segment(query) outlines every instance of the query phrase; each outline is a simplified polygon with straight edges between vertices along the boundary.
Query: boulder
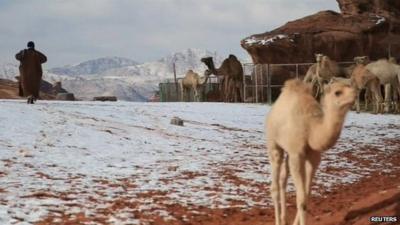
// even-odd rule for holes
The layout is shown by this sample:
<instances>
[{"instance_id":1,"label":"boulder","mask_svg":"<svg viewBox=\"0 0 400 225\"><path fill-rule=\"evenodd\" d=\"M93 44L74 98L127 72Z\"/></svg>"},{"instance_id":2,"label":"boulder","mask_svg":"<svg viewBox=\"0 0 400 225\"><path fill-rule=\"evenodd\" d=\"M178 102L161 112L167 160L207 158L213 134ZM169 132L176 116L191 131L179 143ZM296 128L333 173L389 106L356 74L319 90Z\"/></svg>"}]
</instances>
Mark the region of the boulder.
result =
<instances>
[{"instance_id":1,"label":"boulder","mask_svg":"<svg viewBox=\"0 0 400 225\"><path fill-rule=\"evenodd\" d=\"M93 100L94 101L117 101L117 97L115 96L96 96L98 97L94 97Z\"/></svg>"},{"instance_id":2,"label":"boulder","mask_svg":"<svg viewBox=\"0 0 400 225\"><path fill-rule=\"evenodd\" d=\"M184 124L184 122L181 118L177 117L173 117L170 122L170 124L178 126L183 126Z\"/></svg>"},{"instance_id":3,"label":"boulder","mask_svg":"<svg viewBox=\"0 0 400 225\"><path fill-rule=\"evenodd\" d=\"M315 62L314 53L322 53L337 61L351 61L355 56L368 55L372 60L387 57L389 53L396 58L400 58L400 1L396 0L337 0L341 12L327 11L323 11L288 23L274 30L260 34L254 34L242 40L241 45L250 55L254 63L258 64L275 63L302 63L307 62Z\"/></svg>"},{"instance_id":4,"label":"boulder","mask_svg":"<svg viewBox=\"0 0 400 225\"><path fill-rule=\"evenodd\" d=\"M75 98L73 93L58 93L56 96L56 100L69 101L75 101Z\"/></svg>"}]
</instances>

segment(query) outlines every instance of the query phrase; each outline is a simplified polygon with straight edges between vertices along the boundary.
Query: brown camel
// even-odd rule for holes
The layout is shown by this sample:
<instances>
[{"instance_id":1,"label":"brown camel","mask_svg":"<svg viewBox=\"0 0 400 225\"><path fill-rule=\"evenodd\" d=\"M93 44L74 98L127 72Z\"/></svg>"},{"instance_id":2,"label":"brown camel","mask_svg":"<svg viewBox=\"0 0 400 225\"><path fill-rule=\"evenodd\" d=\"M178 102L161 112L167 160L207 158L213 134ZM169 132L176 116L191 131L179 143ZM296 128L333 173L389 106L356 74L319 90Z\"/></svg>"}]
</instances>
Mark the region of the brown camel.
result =
<instances>
[{"instance_id":1,"label":"brown camel","mask_svg":"<svg viewBox=\"0 0 400 225\"><path fill-rule=\"evenodd\" d=\"M217 76L224 76L223 83L223 91L224 101L227 102L239 101L243 101L243 68L241 62L237 58L237 57L233 55L229 55L229 57L224 60L219 68L215 68L214 62L212 57L201 58L201 61L207 66L209 71L213 74Z\"/></svg>"},{"instance_id":2,"label":"brown camel","mask_svg":"<svg viewBox=\"0 0 400 225\"><path fill-rule=\"evenodd\" d=\"M266 119L266 132L268 152L272 170L272 181L271 194L275 209L275 225L283 225L287 224L286 217L286 197L285 193L289 170L293 178L296 190L297 213L294 225L298 224L302 225L306 225L306 217L307 201L311 191L312 180L319 165L322 153L333 146L336 142L340 135L346 114L354 103L355 99L355 91L351 86L338 82L333 82L325 86L321 104L312 96L312 86L299 80L288 80L285 84L280 95L275 103Z\"/></svg>"},{"instance_id":3,"label":"brown camel","mask_svg":"<svg viewBox=\"0 0 400 225\"><path fill-rule=\"evenodd\" d=\"M211 73L208 69L204 73L204 77L201 77L196 73L192 70L188 70L184 78L179 81L180 86L181 90L181 101L184 101L185 92L186 94L191 88L192 90L193 88L195 101L200 101L200 94L199 96L200 88L203 87L205 83L206 84Z\"/></svg>"},{"instance_id":4,"label":"brown camel","mask_svg":"<svg viewBox=\"0 0 400 225\"><path fill-rule=\"evenodd\" d=\"M36 50L33 42L28 42L28 49L21 50L20 52L15 55L16 59L21 62L19 67L20 75L20 79L19 81L21 85L22 89L22 95L28 98L28 104L33 104L39 97L39 92L41 84L41 81L43 73L41 64L45 63L47 60L46 56L40 52Z\"/></svg>"}]
</instances>

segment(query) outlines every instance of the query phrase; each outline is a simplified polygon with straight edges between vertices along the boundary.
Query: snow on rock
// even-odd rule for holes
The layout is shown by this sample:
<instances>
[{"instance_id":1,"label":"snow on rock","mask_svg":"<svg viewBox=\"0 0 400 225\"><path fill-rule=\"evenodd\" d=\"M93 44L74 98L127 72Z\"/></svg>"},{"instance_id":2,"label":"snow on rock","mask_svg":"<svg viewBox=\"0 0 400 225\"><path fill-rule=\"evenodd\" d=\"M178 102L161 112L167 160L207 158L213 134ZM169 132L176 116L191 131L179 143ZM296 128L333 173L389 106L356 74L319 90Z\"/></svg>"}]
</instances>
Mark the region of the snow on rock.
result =
<instances>
[{"instance_id":1,"label":"snow on rock","mask_svg":"<svg viewBox=\"0 0 400 225\"><path fill-rule=\"evenodd\" d=\"M22 221L26 224L31 224L52 215L61 218L62 214L74 214L81 213L90 218L103 218L110 223L139 224L132 210L148 214L155 214L166 219L176 219L168 211L168 205L177 204L190 208L197 206L216 208L239 207L245 210L255 206L270 206L269 190L270 172L264 138L264 118L270 107L264 105L209 103L140 103L118 102L113 103L40 101L34 105L28 105L21 101L0 101L0 184L0 224L14 224ZM391 125L400 123L399 116L360 114L349 114L339 143L325 155L316 179L317 186L316 195L326 188L331 190L337 185L352 183L375 170L388 171L396 169L382 163L375 165L373 161L374 152L389 157L399 146L386 146L383 139L400 138L398 127ZM371 168L344 157L347 153L366 160L371 160ZM184 127L170 125L170 120L174 115L186 121ZM362 146L368 146L375 150L367 153ZM118 208L121 202L132 206ZM343 171L338 174L331 171ZM291 184L288 190L294 190Z\"/></svg>"},{"instance_id":2,"label":"snow on rock","mask_svg":"<svg viewBox=\"0 0 400 225\"><path fill-rule=\"evenodd\" d=\"M385 22L386 20L386 18L382 16L378 15L371 15L372 20L375 21L375 24L378 25Z\"/></svg>"},{"instance_id":3,"label":"snow on rock","mask_svg":"<svg viewBox=\"0 0 400 225\"><path fill-rule=\"evenodd\" d=\"M255 37L254 36L249 38L245 40L245 44L250 45L258 44L263 45L268 45L278 40L284 39L289 37L287 36L289 35L279 34L267 39L259 39ZM288 40L292 41L294 40L290 39Z\"/></svg>"}]
</instances>

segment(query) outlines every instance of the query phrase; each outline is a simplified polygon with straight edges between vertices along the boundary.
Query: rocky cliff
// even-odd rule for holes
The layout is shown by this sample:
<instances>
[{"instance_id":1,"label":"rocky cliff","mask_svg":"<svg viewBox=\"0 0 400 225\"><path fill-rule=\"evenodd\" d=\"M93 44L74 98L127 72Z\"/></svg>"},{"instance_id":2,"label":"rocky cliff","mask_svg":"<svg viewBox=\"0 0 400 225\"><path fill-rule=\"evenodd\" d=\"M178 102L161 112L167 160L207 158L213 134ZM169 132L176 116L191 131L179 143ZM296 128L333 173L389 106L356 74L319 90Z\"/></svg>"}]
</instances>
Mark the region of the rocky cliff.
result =
<instances>
[{"instance_id":1,"label":"rocky cliff","mask_svg":"<svg viewBox=\"0 0 400 225\"><path fill-rule=\"evenodd\" d=\"M252 35L242 40L241 45L251 56L254 63L289 63L310 62L314 62L314 53L322 53L327 55L337 61L351 61L355 56L368 55L372 59L387 57L389 53L396 58L400 58L400 1L396 0L337 0L341 12L327 11L323 11L288 23L274 30L265 33Z\"/></svg>"}]
</instances>

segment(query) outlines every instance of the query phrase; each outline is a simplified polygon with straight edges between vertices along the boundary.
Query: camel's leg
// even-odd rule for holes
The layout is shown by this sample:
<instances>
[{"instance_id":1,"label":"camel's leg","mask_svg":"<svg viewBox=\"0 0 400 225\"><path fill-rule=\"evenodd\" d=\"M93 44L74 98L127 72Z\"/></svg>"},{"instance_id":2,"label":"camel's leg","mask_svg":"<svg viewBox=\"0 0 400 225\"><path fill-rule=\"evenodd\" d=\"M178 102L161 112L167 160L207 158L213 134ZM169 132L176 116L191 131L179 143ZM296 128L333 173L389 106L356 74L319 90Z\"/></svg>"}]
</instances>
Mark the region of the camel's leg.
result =
<instances>
[{"instance_id":1,"label":"camel's leg","mask_svg":"<svg viewBox=\"0 0 400 225\"><path fill-rule=\"evenodd\" d=\"M280 200L281 214L280 218L281 222L282 225L286 225L287 223L286 204L286 190L288 179L289 166L288 161L288 157L287 155L285 159L284 159L280 174L280 184L279 182L280 188Z\"/></svg>"},{"instance_id":2,"label":"camel's leg","mask_svg":"<svg viewBox=\"0 0 400 225\"><path fill-rule=\"evenodd\" d=\"M226 95L225 84L226 81L226 77L223 77L221 80L221 82L219 86L220 93L220 97L222 102L225 102Z\"/></svg>"},{"instance_id":3,"label":"camel's leg","mask_svg":"<svg viewBox=\"0 0 400 225\"><path fill-rule=\"evenodd\" d=\"M236 80L232 82L233 91L234 97L234 102L239 102L240 95L238 93L239 89L238 91L238 80L237 82Z\"/></svg>"},{"instance_id":4,"label":"camel's leg","mask_svg":"<svg viewBox=\"0 0 400 225\"><path fill-rule=\"evenodd\" d=\"M183 103L184 99L183 96L184 94L184 88L182 82L182 80L179 80L180 94L180 98Z\"/></svg>"},{"instance_id":5,"label":"camel's leg","mask_svg":"<svg viewBox=\"0 0 400 225\"><path fill-rule=\"evenodd\" d=\"M223 87L224 97L223 101L226 102L228 101L228 97L229 95L227 87L228 87L228 79L229 81L228 77L225 77L224 80Z\"/></svg>"},{"instance_id":6,"label":"camel's leg","mask_svg":"<svg viewBox=\"0 0 400 225\"><path fill-rule=\"evenodd\" d=\"M306 180L305 185L306 189L306 193L307 199L311 194L311 192L312 182L316 172L321 161L321 153L313 151L308 151L307 153L307 157L305 163L305 178ZM294 223L296 225L300 224L299 223L299 215L297 212Z\"/></svg>"},{"instance_id":7,"label":"camel's leg","mask_svg":"<svg viewBox=\"0 0 400 225\"><path fill-rule=\"evenodd\" d=\"M235 93L234 81L233 79L229 79L228 85L229 93L228 91L229 95L229 100L227 101L231 102L235 102L235 95L234 91Z\"/></svg>"},{"instance_id":8,"label":"camel's leg","mask_svg":"<svg viewBox=\"0 0 400 225\"><path fill-rule=\"evenodd\" d=\"M239 102L244 102L243 87L243 85L241 81L238 81L237 88L238 90Z\"/></svg>"},{"instance_id":9,"label":"camel's leg","mask_svg":"<svg viewBox=\"0 0 400 225\"><path fill-rule=\"evenodd\" d=\"M400 111L400 83L397 87L397 94L398 98L396 102L396 107L397 105L396 109L396 112L399 113Z\"/></svg>"},{"instance_id":10,"label":"camel's leg","mask_svg":"<svg viewBox=\"0 0 400 225\"><path fill-rule=\"evenodd\" d=\"M227 102L229 93L228 92L228 87L227 89L228 85L228 81L229 81L228 77L224 77L223 84L223 101L226 102Z\"/></svg>"},{"instance_id":11,"label":"camel's leg","mask_svg":"<svg viewBox=\"0 0 400 225\"><path fill-rule=\"evenodd\" d=\"M391 94L391 84L385 84L385 104L384 102L385 107L384 112L388 113L390 110Z\"/></svg>"},{"instance_id":12,"label":"camel's leg","mask_svg":"<svg viewBox=\"0 0 400 225\"><path fill-rule=\"evenodd\" d=\"M400 90L400 85L396 82L395 84L394 82L393 89L393 110L396 114L398 111Z\"/></svg>"},{"instance_id":13,"label":"camel's leg","mask_svg":"<svg viewBox=\"0 0 400 225\"><path fill-rule=\"evenodd\" d=\"M356 104L356 112L359 113L360 113L360 98L361 90L359 89L357 89Z\"/></svg>"},{"instance_id":14,"label":"camel's leg","mask_svg":"<svg viewBox=\"0 0 400 225\"><path fill-rule=\"evenodd\" d=\"M272 176L271 185L271 196L273 201L275 212L275 225L282 225L280 221L281 216L280 205L281 201L280 196L280 182L279 184L281 170L283 161L283 150L280 148L274 143L270 143L268 147L269 157L270 157L271 169Z\"/></svg>"},{"instance_id":15,"label":"camel's leg","mask_svg":"<svg viewBox=\"0 0 400 225\"><path fill-rule=\"evenodd\" d=\"M195 102L199 102L199 97L198 93L199 95L198 91L197 86L193 85L192 87L194 94L194 100Z\"/></svg>"},{"instance_id":16,"label":"camel's leg","mask_svg":"<svg viewBox=\"0 0 400 225\"><path fill-rule=\"evenodd\" d=\"M365 111L368 111L369 102L370 90L368 87L365 91L364 96L364 107Z\"/></svg>"},{"instance_id":17,"label":"camel's leg","mask_svg":"<svg viewBox=\"0 0 400 225\"><path fill-rule=\"evenodd\" d=\"M241 81L237 81L237 80L233 82L233 87L234 87L233 91L235 94L235 102L239 102L241 101L240 92L240 84L239 82Z\"/></svg>"},{"instance_id":18,"label":"camel's leg","mask_svg":"<svg viewBox=\"0 0 400 225\"><path fill-rule=\"evenodd\" d=\"M381 107L383 100L380 88L379 80L374 80L376 81L372 81L367 87L367 90L371 90L369 91L372 92L374 99L374 113L376 114L381 112Z\"/></svg>"},{"instance_id":19,"label":"camel's leg","mask_svg":"<svg viewBox=\"0 0 400 225\"><path fill-rule=\"evenodd\" d=\"M300 225L305 225L306 223L307 198L306 186L305 167L305 155L303 154L296 153L289 156L289 167L291 175L292 175L296 190L296 200L298 219ZM297 225L297 221L294 221L293 225Z\"/></svg>"}]
</instances>

